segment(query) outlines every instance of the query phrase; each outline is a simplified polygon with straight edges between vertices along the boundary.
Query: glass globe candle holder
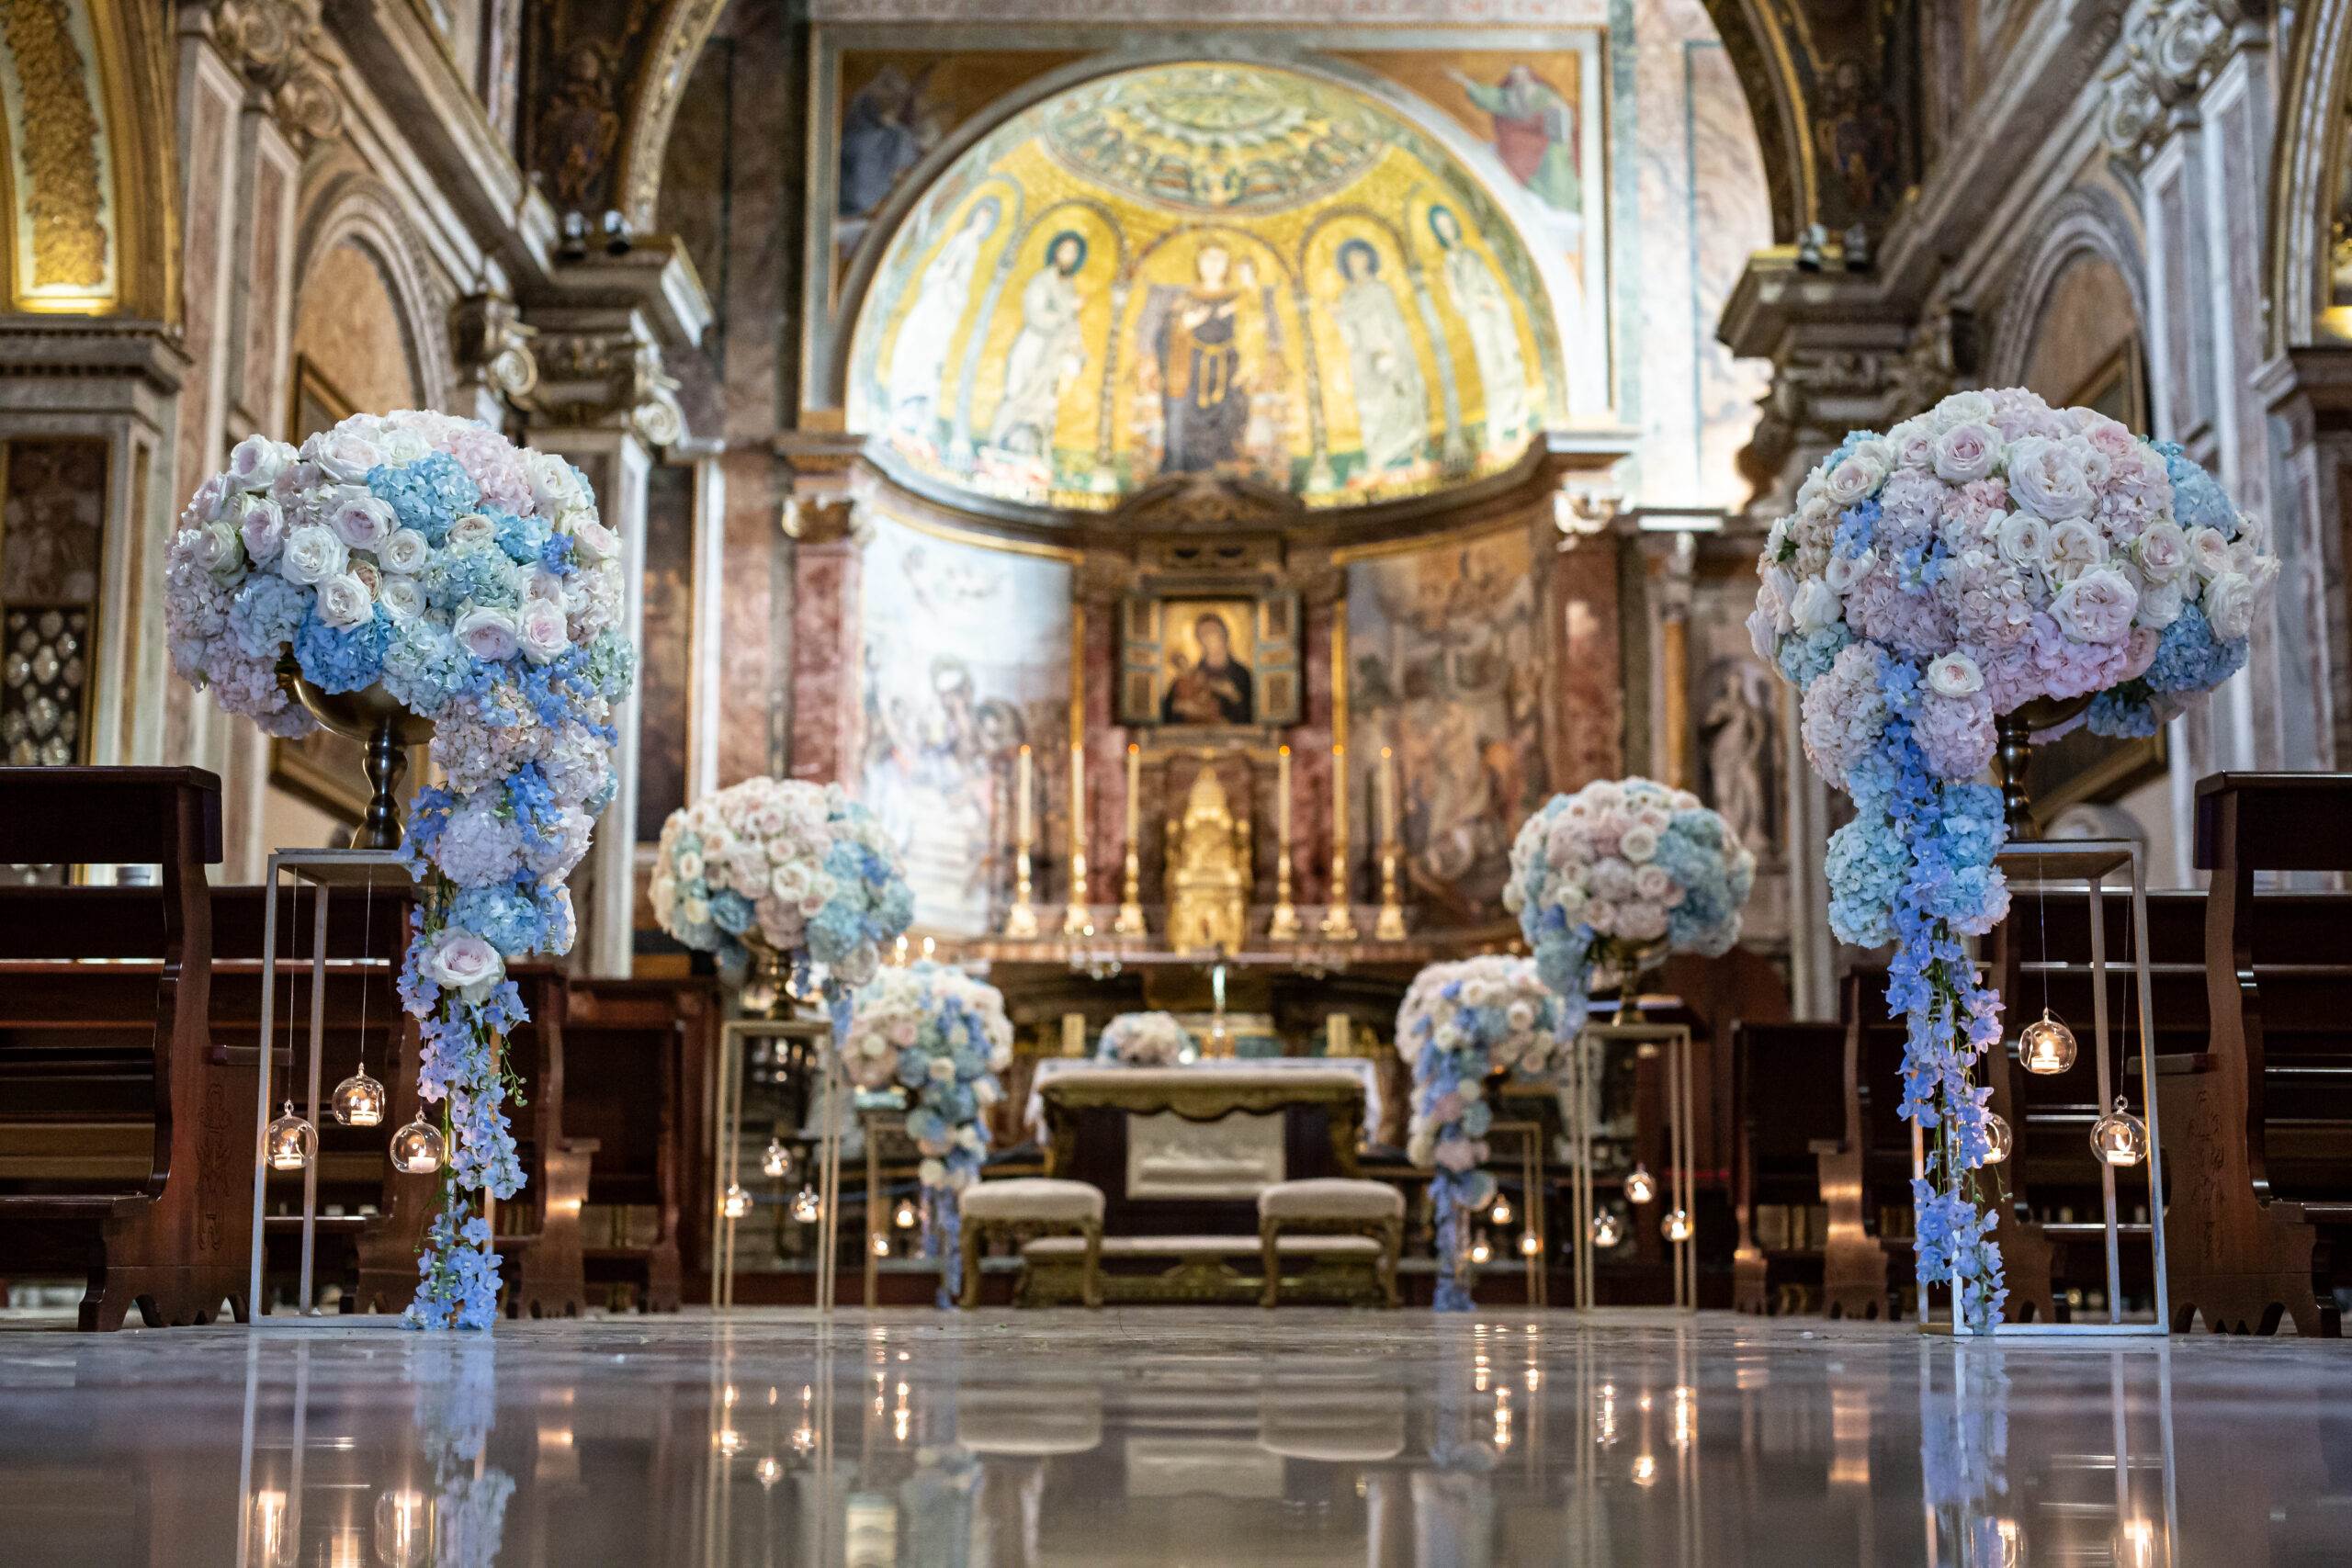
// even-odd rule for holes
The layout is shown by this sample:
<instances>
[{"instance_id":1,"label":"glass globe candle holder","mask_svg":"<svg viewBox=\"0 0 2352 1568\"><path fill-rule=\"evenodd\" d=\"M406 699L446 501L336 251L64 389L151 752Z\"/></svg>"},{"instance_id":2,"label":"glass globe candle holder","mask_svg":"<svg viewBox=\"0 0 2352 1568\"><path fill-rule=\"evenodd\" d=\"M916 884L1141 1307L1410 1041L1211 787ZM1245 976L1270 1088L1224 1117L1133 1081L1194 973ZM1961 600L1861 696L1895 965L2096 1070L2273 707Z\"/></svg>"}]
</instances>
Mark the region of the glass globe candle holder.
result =
<instances>
[{"instance_id":1,"label":"glass globe candle holder","mask_svg":"<svg viewBox=\"0 0 2352 1568\"><path fill-rule=\"evenodd\" d=\"M876 1234L872 1240L872 1250L875 1258L881 1258L891 1257L892 1245L888 1235L883 1234Z\"/></svg>"},{"instance_id":2,"label":"glass globe candle holder","mask_svg":"<svg viewBox=\"0 0 2352 1568\"><path fill-rule=\"evenodd\" d=\"M1520 1243L1520 1250L1522 1256L1531 1258L1540 1255L1542 1248L1542 1239L1535 1232L1530 1231L1522 1234Z\"/></svg>"},{"instance_id":3,"label":"glass globe candle holder","mask_svg":"<svg viewBox=\"0 0 2352 1568\"><path fill-rule=\"evenodd\" d=\"M722 1213L728 1220L739 1220L748 1215L752 1208L752 1201L749 1193L738 1183L729 1183L722 1198Z\"/></svg>"},{"instance_id":4,"label":"glass globe candle holder","mask_svg":"<svg viewBox=\"0 0 2352 1568\"><path fill-rule=\"evenodd\" d=\"M2135 1168L2146 1158L2148 1151L2148 1134L2144 1122L2128 1111L2124 1099L2118 1097L2110 1112L2100 1117L2090 1133L2092 1151L2106 1165L2115 1168Z\"/></svg>"},{"instance_id":5,"label":"glass globe candle holder","mask_svg":"<svg viewBox=\"0 0 2352 1568\"><path fill-rule=\"evenodd\" d=\"M339 1125L367 1128L379 1125L385 1117L388 1095L383 1085L368 1074L363 1062L356 1072L337 1085L333 1092L331 1102L333 1113Z\"/></svg>"},{"instance_id":6,"label":"glass globe candle holder","mask_svg":"<svg viewBox=\"0 0 2352 1568\"><path fill-rule=\"evenodd\" d=\"M789 1176L792 1167L792 1155L777 1137L772 1136L763 1153L762 1167L763 1174L770 1179L780 1179Z\"/></svg>"},{"instance_id":7,"label":"glass globe candle holder","mask_svg":"<svg viewBox=\"0 0 2352 1568\"><path fill-rule=\"evenodd\" d=\"M1981 1162L1983 1168L2003 1164L2009 1158L2014 1147L2014 1133L2009 1123L1999 1113L1986 1111L1984 1124L1988 1148Z\"/></svg>"},{"instance_id":8,"label":"glass globe candle holder","mask_svg":"<svg viewBox=\"0 0 2352 1568\"><path fill-rule=\"evenodd\" d=\"M894 1213L894 1224L900 1229L912 1229L921 1218L915 1205L910 1201L902 1200Z\"/></svg>"},{"instance_id":9,"label":"glass globe candle holder","mask_svg":"<svg viewBox=\"0 0 2352 1568\"><path fill-rule=\"evenodd\" d=\"M1472 1264L1483 1266L1491 1260L1492 1249L1488 1241L1482 1236L1474 1242L1468 1252L1469 1260Z\"/></svg>"},{"instance_id":10,"label":"glass globe candle holder","mask_svg":"<svg viewBox=\"0 0 2352 1568\"><path fill-rule=\"evenodd\" d=\"M1623 1193L1628 1201L1635 1205L1646 1205L1657 1197L1656 1179L1638 1161L1623 1181Z\"/></svg>"},{"instance_id":11,"label":"glass globe candle holder","mask_svg":"<svg viewBox=\"0 0 2352 1568\"><path fill-rule=\"evenodd\" d=\"M1668 1242L1678 1244L1689 1241L1692 1235L1692 1225L1689 1213L1684 1208L1676 1207L1664 1215L1661 1224L1661 1233Z\"/></svg>"},{"instance_id":12,"label":"glass globe candle holder","mask_svg":"<svg viewBox=\"0 0 2352 1568\"><path fill-rule=\"evenodd\" d=\"M1590 1223L1590 1235L1594 1247L1604 1249L1612 1248L1621 1244L1623 1238L1623 1224L1613 1212L1603 1210L1594 1215Z\"/></svg>"},{"instance_id":13,"label":"glass globe candle holder","mask_svg":"<svg viewBox=\"0 0 2352 1568\"><path fill-rule=\"evenodd\" d=\"M1489 1218L1494 1224L1500 1226L1510 1224L1512 1215L1512 1211L1507 1199L1498 1196L1490 1211Z\"/></svg>"},{"instance_id":14,"label":"glass globe candle holder","mask_svg":"<svg viewBox=\"0 0 2352 1568\"><path fill-rule=\"evenodd\" d=\"M803 1224L813 1224L820 1217L821 1202L819 1195L813 1189L804 1186L794 1198L790 1206L790 1213L794 1221Z\"/></svg>"},{"instance_id":15,"label":"glass globe candle holder","mask_svg":"<svg viewBox=\"0 0 2352 1568\"><path fill-rule=\"evenodd\" d=\"M281 1171L300 1170L308 1167L316 1154L318 1132L309 1121L294 1112L291 1102L287 1100L281 1116L270 1122L265 1135L265 1156L270 1168Z\"/></svg>"},{"instance_id":16,"label":"glass globe candle holder","mask_svg":"<svg viewBox=\"0 0 2352 1568\"><path fill-rule=\"evenodd\" d=\"M2042 1018L2030 1024L2020 1033L2017 1047L2018 1059L2026 1071L2041 1076L2054 1076L2065 1072L2075 1064L2078 1054L2077 1041L2070 1030L2045 1009Z\"/></svg>"},{"instance_id":17,"label":"glass globe candle holder","mask_svg":"<svg viewBox=\"0 0 2352 1568\"><path fill-rule=\"evenodd\" d=\"M440 1169L446 1156L445 1142L439 1131L423 1120L421 1115L396 1130L390 1145L390 1156L395 1168L404 1174L429 1175Z\"/></svg>"},{"instance_id":18,"label":"glass globe candle holder","mask_svg":"<svg viewBox=\"0 0 2352 1568\"><path fill-rule=\"evenodd\" d=\"M431 1555L431 1504L420 1490L400 1489L383 1493L375 1504L373 1518L376 1559L382 1568L422 1568Z\"/></svg>"}]
</instances>

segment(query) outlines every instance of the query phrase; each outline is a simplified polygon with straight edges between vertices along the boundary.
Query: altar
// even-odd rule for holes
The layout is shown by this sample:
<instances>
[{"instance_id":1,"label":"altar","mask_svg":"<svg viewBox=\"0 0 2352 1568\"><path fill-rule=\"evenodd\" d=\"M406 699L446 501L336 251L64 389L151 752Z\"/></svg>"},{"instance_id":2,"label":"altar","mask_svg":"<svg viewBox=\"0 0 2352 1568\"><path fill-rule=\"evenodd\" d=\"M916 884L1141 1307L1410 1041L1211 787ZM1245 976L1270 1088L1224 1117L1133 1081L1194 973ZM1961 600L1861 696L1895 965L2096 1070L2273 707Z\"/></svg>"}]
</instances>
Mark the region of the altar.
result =
<instances>
[{"instance_id":1,"label":"altar","mask_svg":"<svg viewBox=\"0 0 2352 1568\"><path fill-rule=\"evenodd\" d=\"M1023 1113L1023 1125L1042 1147L1049 1144L1045 1092L1050 1085L1073 1074L1123 1074L1130 1077L1182 1075L1184 1082L1212 1090L1290 1074L1338 1075L1351 1078L1362 1088L1363 1111L1359 1124L1366 1140L1380 1124L1383 1103L1377 1062L1364 1057L1295 1057L1204 1059L1185 1066L1149 1069L1116 1067L1089 1058L1047 1058L1037 1063Z\"/></svg>"}]
</instances>

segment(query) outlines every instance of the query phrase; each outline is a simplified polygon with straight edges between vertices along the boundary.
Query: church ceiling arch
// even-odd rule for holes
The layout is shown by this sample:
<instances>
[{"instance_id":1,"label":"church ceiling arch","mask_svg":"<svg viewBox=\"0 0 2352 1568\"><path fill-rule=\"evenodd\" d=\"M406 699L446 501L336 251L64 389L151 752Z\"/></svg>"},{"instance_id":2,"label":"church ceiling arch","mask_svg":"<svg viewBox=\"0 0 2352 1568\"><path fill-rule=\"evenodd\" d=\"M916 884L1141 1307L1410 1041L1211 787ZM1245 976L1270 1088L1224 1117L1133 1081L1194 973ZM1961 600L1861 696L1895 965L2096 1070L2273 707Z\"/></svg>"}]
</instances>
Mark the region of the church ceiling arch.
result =
<instances>
[{"instance_id":1,"label":"church ceiling arch","mask_svg":"<svg viewBox=\"0 0 2352 1568\"><path fill-rule=\"evenodd\" d=\"M1562 344L1543 272L1495 195L1426 130L1368 94L1315 72L1263 62L1188 61L1123 69L1082 82L1012 116L978 139L928 185L891 235L864 294L848 362L848 424L920 480L1008 502L1099 511L1171 474L1239 472L1323 509L1409 497L1502 472L1567 411Z\"/></svg>"},{"instance_id":2,"label":"church ceiling arch","mask_svg":"<svg viewBox=\"0 0 2352 1568\"><path fill-rule=\"evenodd\" d=\"M2283 72L2272 173L2267 264L2272 352L2352 341L2352 108L2346 107L2346 92L2352 88L2352 0L2320 0L2296 21Z\"/></svg>"}]
</instances>

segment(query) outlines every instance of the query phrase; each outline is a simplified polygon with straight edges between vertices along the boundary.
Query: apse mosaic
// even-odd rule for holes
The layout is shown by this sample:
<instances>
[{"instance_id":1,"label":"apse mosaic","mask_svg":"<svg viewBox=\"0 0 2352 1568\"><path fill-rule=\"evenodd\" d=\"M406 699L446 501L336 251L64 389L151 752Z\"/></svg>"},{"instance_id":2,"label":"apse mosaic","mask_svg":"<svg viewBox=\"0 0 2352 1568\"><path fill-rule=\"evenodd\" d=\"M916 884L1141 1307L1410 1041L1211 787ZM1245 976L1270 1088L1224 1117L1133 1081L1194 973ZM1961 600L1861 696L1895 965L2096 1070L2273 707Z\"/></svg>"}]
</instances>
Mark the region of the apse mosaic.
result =
<instances>
[{"instance_id":1,"label":"apse mosaic","mask_svg":"<svg viewBox=\"0 0 2352 1568\"><path fill-rule=\"evenodd\" d=\"M1509 468L1566 406L1561 347L1543 276L1487 187L1419 129L1373 99L1322 77L1275 67L1190 63L1128 71L1087 83L1018 115L982 139L938 181L891 242L861 318L852 357L851 421L918 476L1016 502L1102 510L1168 474L1243 473L1326 508L1412 495Z\"/></svg>"}]
</instances>

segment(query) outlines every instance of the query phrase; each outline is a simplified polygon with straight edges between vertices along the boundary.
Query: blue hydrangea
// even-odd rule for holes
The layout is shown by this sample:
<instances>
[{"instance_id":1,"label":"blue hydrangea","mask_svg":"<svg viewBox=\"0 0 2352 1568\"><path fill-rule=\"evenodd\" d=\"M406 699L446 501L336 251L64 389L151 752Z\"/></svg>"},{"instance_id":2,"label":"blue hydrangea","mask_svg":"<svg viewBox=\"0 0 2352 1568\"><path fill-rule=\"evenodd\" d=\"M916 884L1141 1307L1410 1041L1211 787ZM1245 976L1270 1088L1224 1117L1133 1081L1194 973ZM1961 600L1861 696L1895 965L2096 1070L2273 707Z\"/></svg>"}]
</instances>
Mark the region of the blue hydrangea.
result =
<instances>
[{"instance_id":1,"label":"blue hydrangea","mask_svg":"<svg viewBox=\"0 0 2352 1568\"><path fill-rule=\"evenodd\" d=\"M453 923L483 937L510 960L548 949L549 921L548 896L535 884L528 886L503 884L462 889L451 902L448 918Z\"/></svg>"},{"instance_id":2,"label":"blue hydrangea","mask_svg":"<svg viewBox=\"0 0 2352 1568\"><path fill-rule=\"evenodd\" d=\"M752 901L735 889L728 888L712 895L709 901L712 921L719 930L731 936L739 937L753 924L755 909Z\"/></svg>"},{"instance_id":3,"label":"blue hydrangea","mask_svg":"<svg viewBox=\"0 0 2352 1568\"><path fill-rule=\"evenodd\" d=\"M2211 527L2233 540L2238 529L2238 513L2221 487L2206 468L2188 458L2177 442L2154 443L2154 449L2163 456L2173 491L2175 520L2184 528Z\"/></svg>"},{"instance_id":4,"label":"blue hydrangea","mask_svg":"<svg viewBox=\"0 0 2352 1568\"><path fill-rule=\"evenodd\" d=\"M435 714L458 692L467 688L476 671L477 660L458 644L446 627L424 616L393 623L384 647L380 677L388 692L411 710L428 716Z\"/></svg>"},{"instance_id":5,"label":"blue hydrangea","mask_svg":"<svg viewBox=\"0 0 2352 1568\"><path fill-rule=\"evenodd\" d=\"M390 617L379 607L374 618L350 629L331 627L319 618L314 604L306 614L294 637L294 653L303 675L323 692L337 694L361 690L375 683L381 674L384 654L391 632Z\"/></svg>"},{"instance_id":6,"label":"blue hydrangea","mask_svg":"<svg viewBox=\"0 0 2352 1568\"><path fill-rule=\"evenodd\" d=\"M2162 725L2148 697L2149 689L2144 680L2094 696L2086 723L2094 733L2119 739L2141 739L2154 736Z\"/></svg>"},{"instance_id":7,"label":"blue hydrangea","mask_svg":"<svg viewBox=\"0 0 2352 1568\"><path fill-rule=\"evenodd\" d=\"M503 513L493 513L497 542L509 558L519 564L537 565L553 535L551 526L547 520L536 516L518 517Z\"/></svg>"},{"instance_id":8,"label":"blue hydrangea","mask_svg":"<svg viewBox=\"0 0 2352 1568\"><path fill-rule=\"evenodd\" d=\"M243 652L254 659L273 659L294 636L313 604L314 593L272 572L257 572L247 579L232 598L227 615L229 627Z\"/></svg>"},{"instance_id":9,"label":"blue hydrangea","mask_svg":"<svg viewBox=\"0 0 2352 1568\"><path fill-rule=\"evenodd\" d=\"M2209 690L2236 673L2246 662L2248 640L2223 641L2217 637L2200 607L2193 604L2184 606L2179 616L2163 632L2155 657L2143 678L2149 691L2159 694Z\"/></svg>"},{"instance_id":10,"label":"blue hydrangea","mask_svg":"<svg viewBox=\"0 0 2352 1568\"><path fill-rule=\"evenodd\" d=\"M456 519L473 511L480 500L479 489L457 461L445 454L432 453L418 462L404 466L382 465L369 471L366 481L370 491L391 506L402 525L414 529L437 549Z\"/></svg>"},{"instance_id":11,"label":"blue hydrangea","mask_svg":"<svg viewBox=\"0 0 2352 1568\"><path fill-rule=\"evenodd\" d=\"M1842 620L1808 634L1792 634L1781 639L1775 653L1782 675L1802 690L1828 672L1838 653L1855 639Z\"/></svg>"},{"instance_id":12,"label":"blue hydrangea","mask_svg":"<svg viewBox=\"0 0 2352 1568\"><path fill-rule=\"evenodd\" d=\"M436 553L419 578L432 607L451 615L468 604L512 610L521 604L522 583L513 562L500 550L491 545L474 545L468 547Z\"/></svg>"}]
</instances>

